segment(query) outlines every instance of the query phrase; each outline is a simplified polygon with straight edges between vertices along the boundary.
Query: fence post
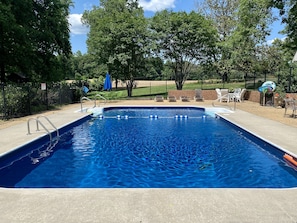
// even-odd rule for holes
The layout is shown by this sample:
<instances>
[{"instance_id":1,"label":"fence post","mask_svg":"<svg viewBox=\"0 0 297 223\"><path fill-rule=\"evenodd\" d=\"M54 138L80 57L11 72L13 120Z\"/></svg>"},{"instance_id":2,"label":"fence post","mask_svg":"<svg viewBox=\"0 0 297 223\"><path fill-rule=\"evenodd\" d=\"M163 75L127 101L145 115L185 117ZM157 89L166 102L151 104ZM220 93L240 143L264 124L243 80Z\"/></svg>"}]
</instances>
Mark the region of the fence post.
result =
<instances>
[{"instance_id":1,"label":"fence post","mask_svg":"<svg viewBox=\"0 0 297 223\"><path fill-rule=\"evenodd\" d=\"M27 98L28 96L28 113L31 114L32 114L31 109L31 91L32 85L30 89L30 83L28 83L26 84L28 92Z\"/></svg>"},{"instance_id":2,"label":"fence post","mask_svg":"<svg viewBox=\"0 0 297 223\"><path fill-rule=\"evenodd\" d=\"M0 83L2 89L3 101L3 118L2 119L8 118L5 116L7 116L6 107L6 103L5 88L5 83L1 82L3 83Z\"/></svg>"}]
</instances>

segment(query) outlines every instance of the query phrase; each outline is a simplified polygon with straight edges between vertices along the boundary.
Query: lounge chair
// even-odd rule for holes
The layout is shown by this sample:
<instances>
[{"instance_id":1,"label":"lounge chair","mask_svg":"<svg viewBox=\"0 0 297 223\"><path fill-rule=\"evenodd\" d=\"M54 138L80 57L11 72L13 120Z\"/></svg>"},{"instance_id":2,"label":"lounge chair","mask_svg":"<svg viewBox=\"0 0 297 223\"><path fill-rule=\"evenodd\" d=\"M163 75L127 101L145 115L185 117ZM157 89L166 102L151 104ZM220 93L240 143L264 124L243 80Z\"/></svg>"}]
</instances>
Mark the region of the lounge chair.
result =
<instances>
[{"instance_id":1,"label":"lounge chair","mask_svg":"<svg viewBox=\"0 0 297 223\"><path fill-rule=\"evenodd\" d=\"M285 111L284 116L288 115L287 114L287 110L290 109L292 110L292 114L291 116L295 118L296 116L297 104L296 100L295 100L291 98L287 98L289 99L284 99L285 103Z\"/></svg>"},{"instance_id":2,"label":"lounge chair","mask_svg":"<svg viewBox=\"0 0 297 223\"><path fill-rule=\"evenodd\" d=\"M171 102L176 102L176 97L174 96L168 96L168 101Z\"/></svg>"},{"instance_id":3,"label":"lounge chair","mask_svg":"<svg viewBox=\"0 0 297 223\"><path fill-rule=\"evenodd\" d=\"M219 88L215 89L217 94L217 98L216 100L220 102L229 102L229 96L228 89L217 89Z\"/></svg>"},{"instance_id":4,"label":"lounge chair","mask_svg":"<svg viewBox=\"0 0 297 223\"><path fill-rule=\"evenodd\" d=\"M164 100L163 96L159 95L155 96L155 101L158 102L163 102Z\"/></svg>"},{"instance_id":5,"label":"lounge chair","mask_svg":"<svg viewBox=\"0 0 297 223\"><path fill-rule=\"evenodd\" d=\"M204 99L202 94L202 90L200 89L196 89L195 92L194 100L197 102L198 101L202 101L203 103Z\"/></svg>"},{"instance_id":6,"label":"lounge chair","mask_svg":"<svg viewBox=\"0 0 297 223\"><path fill-rule=\"evenodd\" d=\"M181 96L180 99L182 102L189 102L190 100L190 98L186 96Z\"/></svg>"}]
</instances>

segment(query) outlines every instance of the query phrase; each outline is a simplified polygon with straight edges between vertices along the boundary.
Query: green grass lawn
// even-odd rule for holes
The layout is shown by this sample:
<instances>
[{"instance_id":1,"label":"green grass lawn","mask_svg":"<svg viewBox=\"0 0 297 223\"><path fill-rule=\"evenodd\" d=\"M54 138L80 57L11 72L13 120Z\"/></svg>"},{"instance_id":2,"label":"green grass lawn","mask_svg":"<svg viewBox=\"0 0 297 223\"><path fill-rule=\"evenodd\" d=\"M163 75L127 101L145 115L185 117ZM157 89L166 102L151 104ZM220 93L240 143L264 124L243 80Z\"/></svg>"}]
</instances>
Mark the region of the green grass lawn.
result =
<instances>
[{"instance_id":1,"label":"green grass lawn","mask_svg":"<svg viewBox=\"0 0 297 223\"><path fill-rule=\"evenodd\" d=\"M173 84L169 85L153 86L144 87L141 87L133 88L132 93L132 97L129 98L132 99L136 99L153 98L157 95L163 95L165 98L167 95L169 90L176 90L176 86ZM221 84L223 83L209 84L205 84L201 85L201 84L197 82L198 83L185 83L183 87L183 90L187 90L202 89L207 90L205 89L226 88L230 90L231 90L235 88L244 88L245 86L244 82L233 83L229 83ZM104 97L109 100L114 100L129 99L127 96L127 92L126 88L120 88L107 92L109 91L93 91L89 93L88 92L88 97L94 99L96 94L100 94Z\"/></svg>"}]
</instances>

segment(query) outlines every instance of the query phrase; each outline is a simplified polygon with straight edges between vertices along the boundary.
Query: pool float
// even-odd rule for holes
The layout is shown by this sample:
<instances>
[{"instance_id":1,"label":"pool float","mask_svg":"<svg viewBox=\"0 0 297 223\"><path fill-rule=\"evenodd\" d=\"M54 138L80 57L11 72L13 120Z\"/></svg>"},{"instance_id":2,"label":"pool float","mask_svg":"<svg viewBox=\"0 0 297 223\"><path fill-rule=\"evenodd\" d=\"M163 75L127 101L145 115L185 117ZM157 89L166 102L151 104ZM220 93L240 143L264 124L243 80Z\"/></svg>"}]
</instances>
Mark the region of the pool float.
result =
<instances>
[{"instance_id":1,"label":"pool float","mask_svg":"<svg viewBox=\"0 0 297 223\"><path fill-rule=\"evenodd\" d=\"M294 157L290 155L286 154L282 157L291 164L295 166L296 168L297 166L297 159Z\"/></svg>"},{"instance_id":2,"label":"pool float","mask_svg":"<svg viewBox=\"0 0 297 223\"><path fill-rule=\"evenodd\" d=\"M275 91L276 87L276 84L272 81L267 81L263 83L261 87L258 88L259 91L265 93L268 91L268 92L272 92Z\"/></svg>"}]
</instances>

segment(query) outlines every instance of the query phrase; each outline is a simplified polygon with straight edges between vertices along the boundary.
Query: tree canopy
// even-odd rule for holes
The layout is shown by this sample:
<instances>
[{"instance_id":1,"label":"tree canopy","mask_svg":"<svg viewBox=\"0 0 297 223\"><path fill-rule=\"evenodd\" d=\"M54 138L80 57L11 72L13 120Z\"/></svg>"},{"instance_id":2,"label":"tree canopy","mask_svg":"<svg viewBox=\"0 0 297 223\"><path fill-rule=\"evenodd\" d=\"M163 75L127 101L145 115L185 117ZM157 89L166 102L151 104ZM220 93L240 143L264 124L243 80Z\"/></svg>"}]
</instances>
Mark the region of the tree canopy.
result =
<instances>
[{"instance_id":1,"label":"tree canopy","mask_svg":"<svg viewBox=\"0 0 297 223\"><path fill-rule=\"evenodd\" d=\"M108 70L114 79L120 79L126 82L128 92L128 96L132 96L132 87L136 76L140 76L139 74L144 67L143 62L148 50L147 45L148 44L147 37L148 33L147 26L147 21L144 16L143 11L138 5L138 1L116 0L102 0L99 6L90 11L86 11L83 16L84 23L90 25L90 31L87 42L88 42L88 53L96 56L100 62L108 66Z\"/></svg>"},{"instance_id":2,"label":"tree canopy","mask_svg":"<svg viewBox=\"0 0 297 223\"><path fill-rule=\"evenodd\" d=\"M61 57L68 57L71 53L71 48L69 40L69 26L67 18L69 14L69 7L71 3L69 0L45 0L41 1L35 0L5 0L0 2L0 50L1 56L0 60L1 82L6 82L5 74L11 72L21 72L33 80L41 80L46 81L51 80L60 79L63 72L61 74L61 67L65 68L65 60Z\"/></svg>"},{"instance_id":3,"label":"tree canopy","mask_svg":"<svg viewBox=\"0 0 297 223\"><path fill-rule=\"evenodd\" d=\"M181 12L175 12L165 10L157 13L152 19L150 28L153 34L156 47L154 50L156 54L163 58L166 61L170 62L175 78L176 88L181 90L193 66L199 64L201 65L209 63L214 56L215 52L215 46L217 38L217 33L212 23L201 15L193 11L191 13Z\"/></svg>"}]
</instances>

